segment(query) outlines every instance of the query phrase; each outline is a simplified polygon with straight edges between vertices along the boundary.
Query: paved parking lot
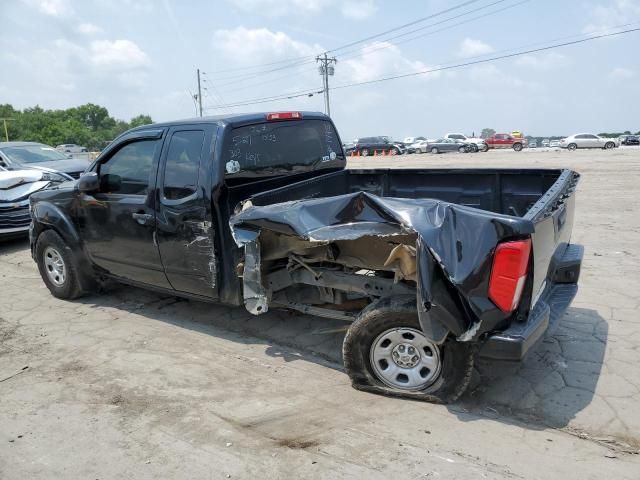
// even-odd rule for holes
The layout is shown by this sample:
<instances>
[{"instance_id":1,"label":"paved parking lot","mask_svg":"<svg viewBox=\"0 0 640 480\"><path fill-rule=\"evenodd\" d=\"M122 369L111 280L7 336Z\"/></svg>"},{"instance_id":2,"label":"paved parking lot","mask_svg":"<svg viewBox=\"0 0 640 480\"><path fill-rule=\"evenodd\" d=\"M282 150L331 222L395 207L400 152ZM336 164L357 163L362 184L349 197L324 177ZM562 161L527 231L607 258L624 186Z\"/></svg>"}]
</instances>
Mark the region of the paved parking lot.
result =
<instances>
[{"instance_id":1,"label":"paved parking lot","mask_svg":"<svg viewBox=\"0 0 640 480\"><path fill-rule=\"evenodd\" d=\"M573 240L586 247L579 294L554 335L546 338L521 366L482 363L472 389L455 405L441 406L381 397L354 391L339 366L343 323L276 311L254 318L244 310L193 302L125 287L66 303L53 298L43 286L23 240L0 246L0 479L47 478L356 478L596 478L637 479L640 468L640 368L640 228L638 186L640 179L640 149L617 149L613 151L538 151L362 158L352 159L350 167L570 167L581 173Z\"/></svg>"}]
</instances>

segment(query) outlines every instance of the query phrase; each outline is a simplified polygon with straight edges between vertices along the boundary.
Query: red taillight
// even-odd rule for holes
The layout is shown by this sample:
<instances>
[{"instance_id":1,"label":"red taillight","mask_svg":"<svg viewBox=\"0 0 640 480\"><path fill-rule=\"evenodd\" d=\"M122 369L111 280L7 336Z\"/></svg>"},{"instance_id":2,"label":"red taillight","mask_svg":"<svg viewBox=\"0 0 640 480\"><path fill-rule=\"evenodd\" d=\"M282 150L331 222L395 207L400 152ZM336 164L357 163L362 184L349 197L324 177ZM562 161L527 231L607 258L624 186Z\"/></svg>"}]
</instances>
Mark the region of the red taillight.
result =
<instances>
[{"instance_id":1,"label":"red taillight","mask_svg":"<svg viewBox=\"0 0 640 480\"><path fill-rule=\"evenodd\" d=\"M498 245L494 257L489 287L489 298L504 312L512 312L517 306L520 300L527 274L528 265L531 248L531 239L526 240L505 242Z\"/></svg>"},{"instance_id":2,"label":"red taillight","mask_svg":"<svg viewBox=\"0 0 640 480\"><path fill-rule=\"evenodd\" d=\"M268 121L283 120L301 119L302 117L301 112L275 112L271 113L267 113L266 118Z\"/></svg>"}]
</instances>

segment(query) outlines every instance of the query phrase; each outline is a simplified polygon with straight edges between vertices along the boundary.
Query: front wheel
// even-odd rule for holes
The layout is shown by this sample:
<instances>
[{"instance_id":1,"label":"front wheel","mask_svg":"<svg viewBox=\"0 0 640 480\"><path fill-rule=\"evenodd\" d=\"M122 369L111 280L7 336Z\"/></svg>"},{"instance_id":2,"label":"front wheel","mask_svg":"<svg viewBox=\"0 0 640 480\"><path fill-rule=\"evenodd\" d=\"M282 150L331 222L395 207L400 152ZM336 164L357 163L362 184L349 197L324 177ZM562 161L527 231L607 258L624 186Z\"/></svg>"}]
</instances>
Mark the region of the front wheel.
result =
<instances>
[{"instance_id":1,"label":"front wheel","mask_svg":"<svg viewBox=\"0 0 640 480\"><path fill-rule=\"evenodd\" d=\"M607 142L604 147L606 149L613 149L615 146L616 145L612 142Z\"/></svg>"},{"instance_id":2,"label":"front wheel","mask_svg":"<svg viewBox=\"0 0 640 480\"><path fill-rule=\"evenodd\" d=\"M577 144L573 143L572 143L567 146L567 149L572 151L578 149Z\"/></svg>"},{"instance_id":3,"label":"front wheel","mask_svg":"<svg viewBox=\"0 0 640 480\"><path fill-rule=\"evenodd\" d=\"M459 147L458 152L461 153L466 153L467 151L467 147Z\"/></svg>"},{"instance_id":4,"label":"front wheel","mask_svg":"<svg viewBox=\"0 0 640 480\"><path fill-rule=\"evenodd\" d=\"M521 151L523 149L523 145L520 143L515 143L513 146L513 150L517 152Z\"/></svg>"},{"instance_id":5,"label":"front wheel","mask_svg":"<svg viewBox=\"0 0 640 480\"><path fill-rule=\"evenodd\" d=\"M479 149L477 145L477 144L471 144L470 146L470 150L472 153L476 153L480 150Z\"/></svg>"},{"instance_id":6,"label":"front wheel","mask_svg":"<svg viewBox=\"0 0 640 480\"><path fill-rule=\"evenodd\" d=\"M441 403L448 403L456 400L466 389L470 381L473 369L473 345L467 342L458 342L450 337L443 345L436 345L423 334L418 319L415 297L384 298L366 308L348 330L343 345L343 354L345 369L351 379L354 388L371 392Z\"/></svg>"},{"instance_id":7,"label":"front wheel","mask_svg":"<svg viewBox=\"0 0 640 480\"><path fill-rule=\"evenodd\" d=\"M360 154L365 157L369 155L369 150L365 148L363 149L361 149Z\"/></svg>"},{"instance_id":8,"label":"front wheel","mask_svg":"<svg viewBox=\"0 0 640 480\"><path fill-rule=\"evenodd\" d=\"M487 152L489 150L489 146L485 144L482 148L481 151L483 152Z\"/></svg>"},{"instance_id":9,"label":"front wheel","mask_svg":"<svg viewBox=\"0 0 640 480\"><path fill-rule=\"evenodd\" d=\"M40 274L46 286L55 297L63 299L75 299L83 294L75 264L73 260L73 254L70 248L58 234L52 230L45 230L38 238L36 245L36 260Z\"/></svg>"},{"instance_id":10,"label":"front wheel","mask_svg":"<svg viewBox=\"0 0 640 480\"><path fill-rule=\"evenodd\" d=\"M437 147L433 147L431 150L431 153L434 154L438 154L439 152L439 151Z\"/></svg>"},{"instance_id":11,"label":"front wheel","mask_svg":"<svg viewBox=\"0 0 640 480\"><path fill-rule=\"evenodd\" d=\"M400 152L397 148L393 148L389 150L389 155L395 156L396 155L400 154Z\"/></svg>"}]
</instances>

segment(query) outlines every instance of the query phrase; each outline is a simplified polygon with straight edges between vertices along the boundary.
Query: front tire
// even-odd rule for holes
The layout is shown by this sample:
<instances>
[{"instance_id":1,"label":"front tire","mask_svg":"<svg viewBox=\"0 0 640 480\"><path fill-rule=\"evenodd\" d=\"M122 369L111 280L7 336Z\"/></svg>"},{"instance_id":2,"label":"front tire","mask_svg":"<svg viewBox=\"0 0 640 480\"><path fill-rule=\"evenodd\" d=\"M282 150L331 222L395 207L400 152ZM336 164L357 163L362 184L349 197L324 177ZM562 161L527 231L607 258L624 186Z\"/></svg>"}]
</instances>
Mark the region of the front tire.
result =
<instances>
[{"instance_id":1,"label":"front tire","mask_svg":"<svg viewBox=\"0 0 640 480\"><path fill-rule=\"evenodd\" d=\"M438 154L439 152L439 151L437 147L433 147L431 150L431 153L434 154Z\"/></svg>"},{"instance_id":2,"label":"front tire","mask_svg":"<svg viewBox=\"0 0 640 480\"><path fill-rule=\"evenodd\" d=\"M365 148L366 149L361 149L360 153L362 154L360 155L365 157L369 155L369 150Z\"/></svg>"},{"instance_id":3,"label":"front tire","mask_svg":"<svg viewBox=\"0 0 640 480\"><path fill-rule=\"evenodd\" d=\"M515 143L513 146L513 150L517 152L521 151L523 149L523 145L520 143Z\"/></svg>"},{"instance_id":4,"label":"front tire","mask_svg":"<svg viewBox=\"0 0 640 480\"><path fill-rule=\"evenodd\" d=\"M81 287L78 274L71 249L55 231L51 230L45 230L38 238L36 245L36 258L39 271L42 278L46 286L55 297L68 300L77 298L84 293Z\"/></svg>"},{"instance_id":5,"label":"front tire","mask_svg":"<svg viewBox=\"0 0 640 480\"><path fill-rule=\"evenodd\" d=\"M433 344L422 333L418 319L415 298L409 297L386 298L372 304L363 311L347 332L343 345L343 354L345 369L356 389L387 395L440 403L454 402L468 387L473 370L474 349L472 344L449 338L440 346Z\"/></svg>"},{"instance_id":6,"label":"front tire","mask_svg":"<svg viewBox=\"0 0 640 480\"><path fill-rule=\"evenodd\" d=\"M567 146L567 148L568 150L573 151L577 149L577 144L573 143L572 143Z\"/></svg>"},{"instance_id":7,"label":"front tire","mask_svg":"<svg viewBox=\"0 0 640 480\"><path fill-rule=\"evenodd\" d=\"M616 145L612 142L607 142L604 147L606 149L613 149L615 146Z\"/></svg>"},{"instance_id":8,"label":"front tire","mask_svg":"<svg viewBox=\"0 0 640 480\"><path fill-rule=\"evenodd\" d=\"M459 147L458 152L461 153L467 153L467 147Z\"/></svg>"}]
</instances>

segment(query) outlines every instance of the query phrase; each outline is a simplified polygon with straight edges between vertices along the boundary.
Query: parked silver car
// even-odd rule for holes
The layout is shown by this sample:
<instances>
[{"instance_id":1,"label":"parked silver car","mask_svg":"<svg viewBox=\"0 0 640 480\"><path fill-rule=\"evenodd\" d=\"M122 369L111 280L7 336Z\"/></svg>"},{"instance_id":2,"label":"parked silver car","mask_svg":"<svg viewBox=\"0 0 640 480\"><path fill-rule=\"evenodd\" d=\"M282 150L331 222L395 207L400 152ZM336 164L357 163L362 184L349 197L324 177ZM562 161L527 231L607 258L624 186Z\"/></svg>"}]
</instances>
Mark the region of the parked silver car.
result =
<instances>
[{"instance_id":1,"label":"parked silver car","mask_svg":"<svg viewBox=\"0 0 640 480\"><path fill-rule=\"evenodd\" d=\"M579 134L575 134L565 138L560 141L560 147L569 149L570 150L589 148L594 148L611 149L617 147L619 145L616 139L606 138L596 135L587 133L583 133Z\"/></svg>"}]
</instances>

